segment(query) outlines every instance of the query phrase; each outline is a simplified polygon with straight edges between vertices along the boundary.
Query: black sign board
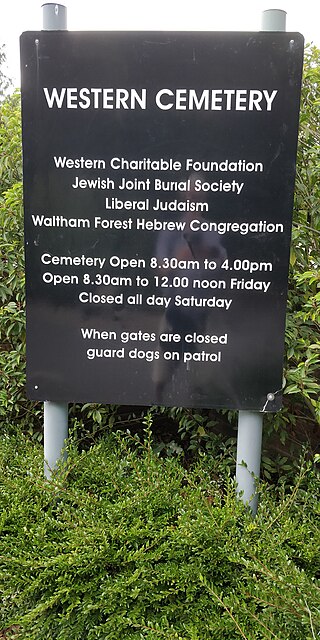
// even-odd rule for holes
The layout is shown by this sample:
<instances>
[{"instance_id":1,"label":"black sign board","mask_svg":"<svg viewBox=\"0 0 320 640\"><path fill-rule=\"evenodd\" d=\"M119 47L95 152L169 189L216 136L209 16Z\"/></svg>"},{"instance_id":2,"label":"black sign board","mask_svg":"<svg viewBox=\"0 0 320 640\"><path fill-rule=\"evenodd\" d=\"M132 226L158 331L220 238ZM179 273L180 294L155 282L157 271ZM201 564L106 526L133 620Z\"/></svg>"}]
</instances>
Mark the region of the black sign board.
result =
<instances>
[{"instance_id":1,"label":"black sign board","mask_svg":"<svg viewBox=\"0 0 320 640\"><path fill-rule=\"evenodd\" d=\"M303 46L303 37L295 33L204 33L26 32L21 39L27 308L27 381L29 398L42 400L213 407L275 411L281 406L282 369L287 279Z\"/></svg>"}]
</instances>

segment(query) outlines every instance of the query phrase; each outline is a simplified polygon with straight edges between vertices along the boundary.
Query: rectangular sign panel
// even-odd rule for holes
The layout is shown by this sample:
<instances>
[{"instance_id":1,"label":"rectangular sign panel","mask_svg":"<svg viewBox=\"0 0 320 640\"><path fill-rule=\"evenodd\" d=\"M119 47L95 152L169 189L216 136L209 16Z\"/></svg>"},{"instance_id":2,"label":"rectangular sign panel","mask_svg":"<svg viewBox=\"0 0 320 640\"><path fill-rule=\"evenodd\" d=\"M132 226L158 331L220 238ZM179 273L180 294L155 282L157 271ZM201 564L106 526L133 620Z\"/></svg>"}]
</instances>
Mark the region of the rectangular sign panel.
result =
<instances>
[{"instance_id":1,"label":"rectangular sign panel","mask_svg":"<svg viewBox=\"0 0 320 640\"><path fill-rule=\"evenodd\" d=\"M282 371L288 266L303 47L303 37L295 33L188 33L26 32L21 37L27 307L27 381L29 398L42 400L213 407L275 411L281 406Z\"/></svg>"}]
</instances>

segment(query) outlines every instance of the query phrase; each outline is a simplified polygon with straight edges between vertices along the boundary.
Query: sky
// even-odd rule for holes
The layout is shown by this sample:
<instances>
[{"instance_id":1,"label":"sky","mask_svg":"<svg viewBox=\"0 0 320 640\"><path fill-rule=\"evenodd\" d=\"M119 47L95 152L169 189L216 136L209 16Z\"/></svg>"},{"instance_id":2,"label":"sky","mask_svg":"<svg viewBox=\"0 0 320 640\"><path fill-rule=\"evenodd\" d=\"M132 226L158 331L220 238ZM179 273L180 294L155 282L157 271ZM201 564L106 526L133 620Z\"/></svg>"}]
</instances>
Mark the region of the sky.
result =
<instances>
[{"instance_id":1,"label":"sky","mask_svg":"<svg viewBox=\"0 0 320 640\"><path fill-rule=\"evenodd\" d=\"M320 48L320 0L314 0L246 0L189 0L159 0L155 3L150 0L117 0L112 2L101 0L67 0L63 3L67 8L68 30L160 30L179 31L190 30L227 31L240 30L257 31L261 29L261 21L262 11L273 8L281 9L287 12L287 31L298 31L304 35L307 42L312 42ZM42 3L38 0L16 0L7 3L1 19L0 32L0 44L5 44L7 59L7 75L12 79L14 86L20 86L19 45L19 36L24 31L40 30L42 26Z\"/></svg>"}]
</instances>

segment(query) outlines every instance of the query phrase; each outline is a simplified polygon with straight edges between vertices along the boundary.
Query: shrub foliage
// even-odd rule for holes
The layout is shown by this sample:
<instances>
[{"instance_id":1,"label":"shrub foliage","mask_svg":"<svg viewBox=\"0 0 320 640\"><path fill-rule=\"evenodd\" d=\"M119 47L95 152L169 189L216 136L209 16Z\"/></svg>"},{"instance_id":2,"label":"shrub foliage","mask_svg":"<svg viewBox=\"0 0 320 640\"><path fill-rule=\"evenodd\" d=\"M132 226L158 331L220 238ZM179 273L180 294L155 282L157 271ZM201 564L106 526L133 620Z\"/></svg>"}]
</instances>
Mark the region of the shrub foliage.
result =
<instances>
[{"instance_id":1,"label":"shrub foliage","mask_svg":"<svg viewBox=\"0 0 320 640\"><path fill-rule=\"evenodd\" d=\"M320 319L320 51L314 47L307 49L305 56L305 69L302 93L295 199L294 220L291 256L291 272L290 277L287 322L287 345L286 394L293 396L296 403L296 413L320 423L319 373L320 369L320 346L319 341Z\"/></svg>"},{"instance_id":2,"label":"shrub foliage","mask_svg":"<svg viewBox=\"0 0 320 640\"><path fill-rule=\"evenodd\" d=\"M6 424L17 418L25 425L32 428L34 421L32 405L25 399L25 305L24 274L23 225L22 172L21 157L21 133L20 94L16 92L4 101L0 108L0 224L2 232L0 242L0 366L1 376L0 399L0 420Z\"/></svg>"},{"instance_id":3,"label":"shrub foliage","mask_svg":"<svg viewBox=\"0 0 320 640\"><path fill-rule=\"evenodd\" d=\"M144 440L117 434L102 440L86 452L79 453L77 446L70 446L68 461L51 482L43 480L42 452L20 437L4 439L0 455L1 519L0 554L1 628L14 628L20 640L137 640L141 639L214 640L246 639L313 640L320 629L319 548L320 537L314 499L320 488L319 477L309 463L302 466L291 487L283 485L276 493L269 488L262 491L259 514L254 521L235 497L233 482L215 479L218 471L212 458L186 471L176 458L161 458L152 451L150 433L146 428Z\"/></svg>"}]
</instances>

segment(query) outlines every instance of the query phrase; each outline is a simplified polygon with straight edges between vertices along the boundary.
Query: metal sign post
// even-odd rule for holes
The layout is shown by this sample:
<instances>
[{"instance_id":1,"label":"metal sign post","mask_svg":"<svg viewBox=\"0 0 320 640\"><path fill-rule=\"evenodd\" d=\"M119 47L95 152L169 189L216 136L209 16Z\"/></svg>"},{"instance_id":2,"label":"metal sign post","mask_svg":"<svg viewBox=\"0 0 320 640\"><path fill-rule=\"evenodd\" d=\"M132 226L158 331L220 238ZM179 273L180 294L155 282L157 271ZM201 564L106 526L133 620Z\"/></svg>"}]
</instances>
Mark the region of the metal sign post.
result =
<instances>
[{"instance_id":1,"label":"metal sign post","mask_svg":"<svg viewBox=\"0 0 320 640\"><path fill-rule=\"evenodd\" d=\"M61 457L66 440L68 437L68 403L57 403L49 401L44 401L44 473L46 478L50 479L53 470ZM49 3L42 5L43 15L43 30L67 30L67 10L65 6L59 4Z\"/></svg>"},{"instance_id":2,"label":"metal sign post","mask_svg":"<svg viewBox=\"0 0 320 640\"><path fill-rule=\"evenodd\" d=\"M263 413L246 411L240 411L238 418L237 454L236 469L237 492L240 496L244 504L248 504L253 514L256 515L258 505L257 486L257 480L260 474L262 436L263 424ZM286 31L286 11L275 9L271 9L262 12L262 30L267 31Z\"/></svg>"}]
</instances>

